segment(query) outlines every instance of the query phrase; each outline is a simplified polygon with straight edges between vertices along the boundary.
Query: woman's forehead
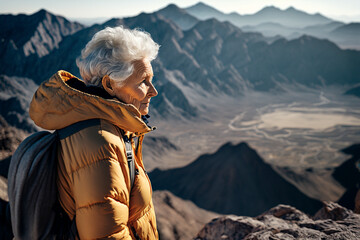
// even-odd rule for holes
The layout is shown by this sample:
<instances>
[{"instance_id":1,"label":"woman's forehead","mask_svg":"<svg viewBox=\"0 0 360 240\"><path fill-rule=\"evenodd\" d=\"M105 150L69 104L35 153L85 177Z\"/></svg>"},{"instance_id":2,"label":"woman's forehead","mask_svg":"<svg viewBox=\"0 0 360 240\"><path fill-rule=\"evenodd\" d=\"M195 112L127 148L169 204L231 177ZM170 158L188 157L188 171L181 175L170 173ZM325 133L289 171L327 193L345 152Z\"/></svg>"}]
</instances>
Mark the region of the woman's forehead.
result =
<instances>
[{"instance_id":1,"label":"woman's forehead","mask_svg":"<svg viewBox=\"0 0 360 240\"><path fill-rule=\"evenodd\" d=\"M143 60L138 60L134 61L134 72L137 76L142 77L150 75L151 77L153 74L153 72L152 67L150 61L146 59L141 59Z\"/></svg>"}]
</instances>

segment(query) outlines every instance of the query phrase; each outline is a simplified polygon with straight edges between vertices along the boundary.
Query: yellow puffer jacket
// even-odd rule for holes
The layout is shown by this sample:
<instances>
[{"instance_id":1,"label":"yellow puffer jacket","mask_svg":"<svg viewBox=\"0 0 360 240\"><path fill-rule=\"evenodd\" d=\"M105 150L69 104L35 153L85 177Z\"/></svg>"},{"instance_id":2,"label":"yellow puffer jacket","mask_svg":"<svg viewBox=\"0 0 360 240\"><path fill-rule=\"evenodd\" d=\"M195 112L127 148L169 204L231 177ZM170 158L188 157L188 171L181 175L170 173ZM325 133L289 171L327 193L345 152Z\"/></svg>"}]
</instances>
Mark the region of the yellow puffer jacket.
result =
<instances>
[{"instance_id":1,"label":"yellow puffer jacket","mask_svg":"<svg viewBox=\"0 0 360 240\"><path fill-rule=\"evenodd\" d=\"M32 100L30 107L30 116L38 126L50 130L59 129L80 121L96 118L100 118L100 124L86 128L60 141L57 184L58 182L60 203L71 219L75 216L80 239L158 239L155 215L152 200L152 191L150 181L143 166L141 151L141 145L144 134L152 130L141 120L140 112L132 105L122 103L115 99L107 99L80 91L69 86L66 82L76 77L65 71L60 71L51 78L40 85ZM134 152L135 159L136 175L133 187L130 192L130 178L125 147L120 129L127 130L127 134L139 136L139 144Z\"/></svg>"}]
</instances>

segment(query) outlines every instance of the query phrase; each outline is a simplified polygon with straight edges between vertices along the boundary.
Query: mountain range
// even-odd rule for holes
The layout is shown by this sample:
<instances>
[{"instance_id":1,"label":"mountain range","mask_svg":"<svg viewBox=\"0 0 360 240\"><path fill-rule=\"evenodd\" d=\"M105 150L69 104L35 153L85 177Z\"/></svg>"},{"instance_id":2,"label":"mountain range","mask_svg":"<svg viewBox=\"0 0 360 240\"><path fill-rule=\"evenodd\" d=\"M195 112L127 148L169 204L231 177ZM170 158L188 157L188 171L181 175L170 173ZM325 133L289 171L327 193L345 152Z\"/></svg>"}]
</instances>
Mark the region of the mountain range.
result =
<instances>
[{"instance_id":1,"label":"mountain range","mask_svg":"<svg viewBox=\"0 0 360 240\"><path fill-rule=\"evenodd\" d=\"M154 169L149 175L154 190L169 190L174 194L184 199L189 199L202 208L219 213L251 216L255 216L274 206L281 203L288 204L308 213L313 213L321 208L321 203L308 197L274 171L271 166L263 161L258 154L245 143L241 143L234 145L230 143L224 145L213 154L207 154L203 155L187 166L180 168L165 170Z\"/></svg>"},{"instance_id":2,"label":"mountain range","mask_svg":"<svg viewBox=\"0 0 360 240\"><path fill-rule=\"evenodd\" d=\"M228 21L246 31L260 32L261 33L268 37L275 37L280 35L290 40L305 34L320 38L325 38L336 43L343 48L360 49L360 36L359 23L352 23L346 24L342 22L335 21L318 13L316 14L309 14L291 7L283 10L273 6L268 6L253 14L241 15L235 12L228 14L226 14L206 4L200 2L185 9L187 12L201 20L215 18L221 21Z\"/></svg>"},{"instance_id":3,"label":"mountain range","mask_svg":"<svg viewBox=\"0 0 360 240\"><path fill-rule=\"evenodd\" d=\"M201 108L198 103L198 96L208 97L221 95L236 96L244 94L250 90L272 91L281 90L281 85L297 83L313 87L328 85L352 85L358 83L360 72L358 65L360 61L360 52L351 50L342 50L330 41L318 39L310 36L305 36L289 41L284 38L270 39L258 33L245 32L229 22L221 22L214 18L202 21L196 19L183 10L174 5L170 5L165 8L154 13L148 14L143 13L137 16L123 19L112 19L101 25L96 24L87 28L42 10L27 17L23 15L13 16L3 15L15 23L13 29L34 18L32 25L37 27L28 28L21 41L15 34L9 34L7 28L0 29L0 34L5 44L0 47L1 58L0 74L31 78L37 85L47 79L59 69L63 69L79 76L75 61L81 50L96 32L108 26L124 25L129 28L139 27L149 32L155 41L161 45L159 56L153 63L155 76L154 81L160 93L154 100L152 107L156 115L166 118L174 117L179 118L189 118L201 115ZM28 55L20 47L24 48L26 42L33 42L31 37L39 35L40 26L47 26L48 30L45 39L58 39L50 45L40 41L38 49L44 45L49 46L46 52L37 51L37 54ZM178 19L187 19L181 24L185 25L190 22L195 25L187 30L183 30L177 20L166 18L173 15Z\"/></svg>"},{"instance_id":4,"label":"mountain range","mask_svg":"<svg viewBox=\"0 0 360 240\"><path fill-rule=\"evenodd\" d=\"M255 25L260 24L266 22L272 22L281 24L286 23L287 26L292 27L305 27L310 25L319 24L323 24L331 22L332 20L318 13L316 14L309 14L291 7L285 10L282 10L273 6L268 6L253 14L241 15L235 12L229 14L225 14L210 6L201 2L184 9L189 13L193 15L202 20L213 18L219 19L221 21L227 21L231 22L237 26L242 27L248 25Z\"/></svg>"}]
</instances>

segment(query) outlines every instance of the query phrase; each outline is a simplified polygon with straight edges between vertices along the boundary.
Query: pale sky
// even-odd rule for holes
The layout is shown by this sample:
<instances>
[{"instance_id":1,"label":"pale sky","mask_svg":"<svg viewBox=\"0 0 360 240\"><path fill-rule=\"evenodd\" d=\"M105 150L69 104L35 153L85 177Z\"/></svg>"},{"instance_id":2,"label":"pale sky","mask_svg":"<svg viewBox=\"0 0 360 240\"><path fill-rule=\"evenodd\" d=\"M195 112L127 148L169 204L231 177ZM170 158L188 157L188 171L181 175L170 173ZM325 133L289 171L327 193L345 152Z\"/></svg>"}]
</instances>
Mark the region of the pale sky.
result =
<instances>
[{"instance_id":1,"label":"pale sky","mask_svg":"<svg viewBox=\"0 0 360 240\"><path fill-rule=\"evenodd\" d=\"M105 17L105 18L134 16L142 12L153 12L166 6L171 3L173 3L180 7L187 7L196 4L199 0L151 0L133 0L129 1L115 0L24 0L0 0L0 14L9 13L15 14L22 13L31 14L43 8L55 14L70 18L88 18ZM291 6L297 9L310 13L320 13L328 17L346 22L356 21L360 23L360 0L220 0L203 0L203 2L225 13L229 13L234 11L240 14L251 14L256 12L267 6L274 6L284 10Z\"/></svg>"}]
</instances>

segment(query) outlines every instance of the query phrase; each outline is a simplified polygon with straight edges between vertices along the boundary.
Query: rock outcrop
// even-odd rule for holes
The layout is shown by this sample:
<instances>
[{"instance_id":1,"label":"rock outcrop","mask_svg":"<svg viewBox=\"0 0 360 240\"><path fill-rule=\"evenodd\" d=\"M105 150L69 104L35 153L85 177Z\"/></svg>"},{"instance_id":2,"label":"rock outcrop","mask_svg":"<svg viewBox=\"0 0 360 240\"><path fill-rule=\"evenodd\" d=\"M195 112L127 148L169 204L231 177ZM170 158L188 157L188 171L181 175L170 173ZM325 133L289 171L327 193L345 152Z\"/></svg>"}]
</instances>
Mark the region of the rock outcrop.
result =
<instances>
[{"instance_id":1,"label":"rock outcrop","mask_svg":"<svg viewBox=\"0 0 360 240\"><path fill-rule=\"evenodd\" d=\"M328 203L324 202L324 207L317 212L312 218L293 207L286 205L279 205L275 207L255 218L239 216L228 216L215 219L206 225L197 235L196 240L216 240L220 239L235 240L244 239L248 240L271 239L347 239L351 240L359 239L360 235L360 215L353 212L335 203Z\"/></svg>"}]
</instances>

